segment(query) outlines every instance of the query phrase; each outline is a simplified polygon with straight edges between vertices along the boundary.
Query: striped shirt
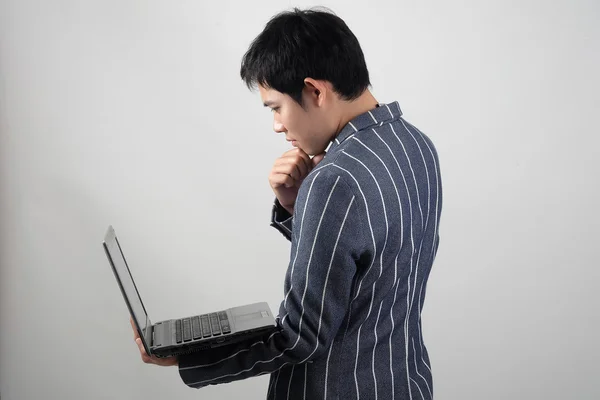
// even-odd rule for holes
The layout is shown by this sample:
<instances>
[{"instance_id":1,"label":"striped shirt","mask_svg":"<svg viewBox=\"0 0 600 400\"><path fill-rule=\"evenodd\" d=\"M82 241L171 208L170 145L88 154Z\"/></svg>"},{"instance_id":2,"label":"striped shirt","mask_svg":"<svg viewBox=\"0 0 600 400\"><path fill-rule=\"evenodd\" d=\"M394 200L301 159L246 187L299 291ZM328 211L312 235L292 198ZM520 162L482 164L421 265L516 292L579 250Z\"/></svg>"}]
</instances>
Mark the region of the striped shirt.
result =
<instances>
[{"instance_id":1,"label":"striped shirt","mask_svg":"<svg viewBox=\"0 0 600 400\"><path fill-rule=\"evenodd\" d=\"M437 153L431 140L403 118L398 102L381 105L349 122L331 143L325 157L307 176L299 189L292 217L276 202L271 223L291 241L290 263L285 277L284 294L277 319L279 330L261 339L181 357L179 364L180 376L187 385L197 388L271 373L267 399L431 399L433 395L432 371L421 328L421 316L428 278L439 244L438 230L442 205L441 178Z\"/></svg>"}]
</instances>

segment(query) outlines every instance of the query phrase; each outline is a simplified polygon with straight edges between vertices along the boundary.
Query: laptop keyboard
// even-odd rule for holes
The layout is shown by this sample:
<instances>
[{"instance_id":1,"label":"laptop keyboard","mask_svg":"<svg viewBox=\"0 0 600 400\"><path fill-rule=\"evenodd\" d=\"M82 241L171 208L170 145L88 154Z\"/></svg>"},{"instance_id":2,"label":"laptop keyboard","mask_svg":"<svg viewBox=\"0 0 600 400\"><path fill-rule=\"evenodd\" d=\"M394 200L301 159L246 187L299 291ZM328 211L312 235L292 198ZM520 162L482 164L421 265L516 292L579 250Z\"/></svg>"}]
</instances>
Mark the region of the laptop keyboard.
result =
<instances>
[{"instance_id":1,"label":"laptop keyboard","mask_svg":"<svg viewBox=\"0 0 600 400\"><path fill-rule=\"evenodd\" d=\"M212 313L176 320L176 342L179 343L227 334L231 333L230 323L225 311Z\"/></svg>"}]
</instances>

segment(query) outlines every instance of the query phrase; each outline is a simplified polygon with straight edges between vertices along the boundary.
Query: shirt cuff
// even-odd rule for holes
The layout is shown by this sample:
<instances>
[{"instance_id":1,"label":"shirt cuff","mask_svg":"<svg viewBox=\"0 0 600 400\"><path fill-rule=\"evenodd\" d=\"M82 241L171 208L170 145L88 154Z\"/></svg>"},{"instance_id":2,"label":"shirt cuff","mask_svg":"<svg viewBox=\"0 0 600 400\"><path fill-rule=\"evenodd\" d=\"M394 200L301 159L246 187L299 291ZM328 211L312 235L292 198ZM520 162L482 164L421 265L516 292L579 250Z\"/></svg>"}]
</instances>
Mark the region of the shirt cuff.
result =
<instances>
[{"instance_id":1,"label":"shirt cuff","mask_svg":"<svg viewBox=\"0 0 600 400\"><path fill-rule=\"evenodd\" d=\"M275 199L274 204L272 210L271 221L270 225L282 233L287 239L291 241L293 219L293 215L288 212L280 203L278 199Z\"/></svg>"}]
</instances>

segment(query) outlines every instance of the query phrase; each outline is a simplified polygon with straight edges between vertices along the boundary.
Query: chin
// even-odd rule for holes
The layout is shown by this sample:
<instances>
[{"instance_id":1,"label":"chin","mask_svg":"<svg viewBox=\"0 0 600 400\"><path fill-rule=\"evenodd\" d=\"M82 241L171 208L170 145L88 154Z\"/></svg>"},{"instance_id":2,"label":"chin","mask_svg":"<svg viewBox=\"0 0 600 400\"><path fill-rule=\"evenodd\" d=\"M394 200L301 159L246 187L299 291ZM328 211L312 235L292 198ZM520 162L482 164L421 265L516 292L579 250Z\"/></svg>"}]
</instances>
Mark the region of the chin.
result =
<instances>
[{"instance_id":1,"label":"chin","mask_svg":"<svg viewBox=\"0 0 600 400\"><path fill-rule=\"evenodd\" d=\"M313 156L324 153L325 151L325 149L319 150L321 149L308 149L304 150L306 154L307 154L312 157Z\"/></svg>"}]
</instances>

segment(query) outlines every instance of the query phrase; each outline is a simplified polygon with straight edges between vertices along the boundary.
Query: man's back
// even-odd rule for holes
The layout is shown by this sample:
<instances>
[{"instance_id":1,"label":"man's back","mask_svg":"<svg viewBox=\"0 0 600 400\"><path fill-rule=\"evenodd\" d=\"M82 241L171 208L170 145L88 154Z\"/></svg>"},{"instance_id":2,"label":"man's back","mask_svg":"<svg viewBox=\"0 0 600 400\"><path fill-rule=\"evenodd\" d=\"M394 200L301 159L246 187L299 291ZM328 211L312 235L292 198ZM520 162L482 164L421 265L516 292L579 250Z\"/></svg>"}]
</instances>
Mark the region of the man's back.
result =
<instances>
[{"instance_id":1,"label":"man's back","mask_svg":"<svg viewBox=\"0 0 600 400\"><path fill-rule=\"evenodd\" d=\"M343 129L332 144L324 160L309 174L299 191L292 226L292 259L308 252L308 265L293 264L286 277L286 302L298 302L297 307L281 307L283 321L290 318L304 325L305 336L315 336L305 344L320 347L320 337L332 332L335 336L326 353L308 363L285 366L272 374L268 398L411 399L432 399L432 377L430 364L421 331L420 318L429 274L438 246L438 229L442 203L441 179L437 154L433 144L423 133L402 119L398 103L390 103L356 117ZM330 253L330 265L311 265L311 259L326 260ZM304 287L292 288L297 280L293 275L307 275L302 281ZM347 252L355 262L355 271L348 260L339 251ZM306 308L305 300L319 299L319 303ZM298 311L299 315L289 316L290 310ZM320 315L307 315L314 309ZM292 297L295 291L303 296Z\"/></svg>"}]
</instances>

